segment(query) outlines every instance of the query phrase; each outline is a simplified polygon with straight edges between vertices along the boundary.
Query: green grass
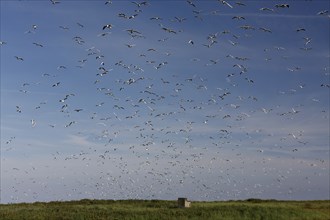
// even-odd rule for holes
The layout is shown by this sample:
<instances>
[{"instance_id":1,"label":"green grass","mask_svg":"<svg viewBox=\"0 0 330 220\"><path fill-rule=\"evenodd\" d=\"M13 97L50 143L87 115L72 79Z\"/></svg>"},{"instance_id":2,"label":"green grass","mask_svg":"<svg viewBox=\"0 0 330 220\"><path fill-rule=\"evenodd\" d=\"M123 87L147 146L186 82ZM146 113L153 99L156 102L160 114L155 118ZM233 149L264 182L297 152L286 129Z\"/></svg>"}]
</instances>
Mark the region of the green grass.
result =
<instances>
[{"instance_id":1,"label":"green grass","mask_svg":"<svg viewBox=\"0 0 330 220\"><path fill-rule=\"evenodd\" d=\"M243 201L209 202L192 202L192 207L184 209L178 208L176 201L151 200L123 200L119 201L107 200L85 200L64 202L34 203L7 204L0 205L0 220L22 220L27 219L40 220L45 219L49 220L56 219L91 220L95 219L100 220L104 219L119 220L129 219L132 220L147 220L164 219L168 220L172 219L181 220L207 219L218 220L234 220L238 219L243 220L273 220L330 220L330 201L284 201L266 200L251 199Z\"/></svg>"}]
</instances>

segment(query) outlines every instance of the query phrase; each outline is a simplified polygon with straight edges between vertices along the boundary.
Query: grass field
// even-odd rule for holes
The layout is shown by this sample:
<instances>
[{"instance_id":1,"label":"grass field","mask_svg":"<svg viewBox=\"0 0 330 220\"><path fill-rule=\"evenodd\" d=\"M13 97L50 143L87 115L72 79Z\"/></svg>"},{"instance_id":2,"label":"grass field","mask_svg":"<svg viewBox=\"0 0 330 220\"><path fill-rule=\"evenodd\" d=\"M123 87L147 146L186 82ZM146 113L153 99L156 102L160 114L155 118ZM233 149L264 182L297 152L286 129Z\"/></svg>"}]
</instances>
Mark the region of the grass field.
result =
<instances>
[{"instance_id":1,"label":"grass field","mask_svg":"<svg viewBox=\"0 0 330 220\"><path fill-rule=\"evenodd\" d=\"M0 205L0 220L16 220L31 219L35 220L42 219L73 219L77 220L84 219L89 220L98 219L115 219L122 220L126 219L137 220L148 220L165 219L170 220L199 219L204 220L208 219L237 220L245 220L249 219L258 220L264 219L265 220L305 220L309 219L322 220L330 220L330 201L286 201L266 200L251 199L243 201L207 202L192 202L191 208L177 208L177 201L149 200L120 200L116 201L110 200L86 200L63 202L53 202L43 203L39 202L35 203L5 204Z\"/></svg>"}]
</instances>

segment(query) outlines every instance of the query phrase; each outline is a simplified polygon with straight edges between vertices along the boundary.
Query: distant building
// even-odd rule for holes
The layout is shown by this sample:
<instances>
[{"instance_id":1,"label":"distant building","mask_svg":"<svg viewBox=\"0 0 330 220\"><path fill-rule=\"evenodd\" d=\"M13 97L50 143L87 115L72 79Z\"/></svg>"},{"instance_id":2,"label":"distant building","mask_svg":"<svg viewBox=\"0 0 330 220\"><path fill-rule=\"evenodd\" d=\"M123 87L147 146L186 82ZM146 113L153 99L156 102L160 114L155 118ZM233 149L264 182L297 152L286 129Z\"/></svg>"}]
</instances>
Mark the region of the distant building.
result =
<instances>
[{"instance_id":1,"label":"distant building","mask_svg":"<svg viewBox=\"0 0 330 220\"><path fill-rule=\"evenodd\" d=\"M191 202L188 201L187 198L178 198L178 207L181 208L189 208L191 206Z\"/></svg>"}]
</instances>

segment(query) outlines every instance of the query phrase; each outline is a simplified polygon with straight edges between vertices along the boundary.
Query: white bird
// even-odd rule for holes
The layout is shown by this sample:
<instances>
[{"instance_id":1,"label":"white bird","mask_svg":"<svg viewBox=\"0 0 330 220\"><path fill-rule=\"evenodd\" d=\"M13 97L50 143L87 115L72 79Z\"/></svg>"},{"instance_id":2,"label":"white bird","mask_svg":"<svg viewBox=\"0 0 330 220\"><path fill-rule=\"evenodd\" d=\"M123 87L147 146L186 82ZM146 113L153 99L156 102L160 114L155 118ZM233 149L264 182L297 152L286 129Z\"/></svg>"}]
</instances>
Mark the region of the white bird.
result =
<instances>
[{"instance_id":1,"label":"white bird","mask_svg":"<svg viewBox=\"0 0 330 220\"><path fill-rule=\"evenodd\" d=\"M31 119L31 123L32 127L35 127L36 125L36 121L33 119Z\"/></svg>"},{"instance_id":2,"label":"white bird","mask_svg":"<svg viewBox=\"0 0 330 220\"><path fill-rule=\"evenodd\" d=\"M308 37L304 37L303 39L305 40L305 45L306 45L310 43L312 39Z\"/></svg>"},{"instance_id":3,"label":"white bird","mask_svg":"<svg viewBox=\"0 0 330 220\"><path fill-rule=\"evenodd\" d=\"M111 24L108 24L104 25L102 29L105 30L106 28L110 29L114 26Z\"/></svg>"},{"instance_id":4,"label":"white bird","mask_svg":"<svg viewBox=\"0 0 330 220\"><path fill-rule=\"evenodd\" d=\"M64 26L60 26L58 27L64 30L69 30L69 28Z\"/></svg>"},{"instance_id":5,"label":"white bird","mask_svg":"<svg viewBox=\"0 0 330 220\"><path fill-rule=\"evenodd\" d=\"M134 4L139 7L141 7L143 4L143 6L147 6L149 4L145 1L143 2L139 2L141 3L135 2L131 2Z\"/></svg>"},{"instance_id":6,"label":"white bird","mask_svg":"<svg viewBox=\"0 0 330 220\"><path fill-rule=\"evenodd\" d=\"M245 20L245 17L241 16L233 16L232 19L243 20Z\"/></svg>"},{"instance_id":7,"label":"white bird","mask_svg":"<svg viewBox=\"0 0 330 220\"><path fill-rule=\"evenodd\" d=\"M221 1L222 4L226 5L231 8L233 8L233 6L224 0L219 0L217 1Z\"/></svg>"},{"instance_id":8,"label":"white bird","mask_svg":"<svg viewBox=\"0 0 330 220\"><path fill-rule=\"evenodd\" d=\"M265 11L269 11L274 12L274 9L263 7L258 10Z\"/></svg>"},{"instance_id":9,"label":"white bird","mask_svg":"<svg viewBox=\"0 0 330 220\"><path fill-rule=\"evenodd\" d=\"M23 112L22 111L20 106L16 106L16 111L19 113Z\"/></svg>"},{"instance_id":10,"label":"white bird","mask_svg":"<svg viewBox=\"0 0 330 220\"><path fill-rule=\"evenodd\" d=\"M58 82L54 84L53 83L52 87L56 87L60 85L60 82Z\"/></svg>"},{"instance_id":11,"label":"white bird","mask_svg":"<svg viewBox=\"0 0 330 220\"><path fill-rule=\"evenodd\" d=\"M69 122L70 123L64 126L67 127L68 127L76 123L76 121L73 121Z\"/></svg>"},{"instance_id":12,"label":"white bird","mask_svg":"<svg viewBox=\"0 0 330 220\"><path fill-rule=\"evenodd\" d=\"M318 11L317 15L324 15L328 14L329 11L327 10L323 10L319 12Z\"/></svg>"},{"instance_id":13,"label":"white bird","mask_svg":"<svg viewBox=\"0 0 330 220\"><path fill-rule=\"evenodd\" d=\"M150 20L162 20L162 18L157 16L153 17L151 17Z\"/></svg>"},{"instance_id":14,"label":"white bird","mask_svg":"<svg viewBox=\"0 0 330 220\"><path fill-rule=\"evenodd\" d=\"M234 42L230 40L227 41L232 45L235 46L239 43L235 42Z\"/></svg>"}]
</instances>

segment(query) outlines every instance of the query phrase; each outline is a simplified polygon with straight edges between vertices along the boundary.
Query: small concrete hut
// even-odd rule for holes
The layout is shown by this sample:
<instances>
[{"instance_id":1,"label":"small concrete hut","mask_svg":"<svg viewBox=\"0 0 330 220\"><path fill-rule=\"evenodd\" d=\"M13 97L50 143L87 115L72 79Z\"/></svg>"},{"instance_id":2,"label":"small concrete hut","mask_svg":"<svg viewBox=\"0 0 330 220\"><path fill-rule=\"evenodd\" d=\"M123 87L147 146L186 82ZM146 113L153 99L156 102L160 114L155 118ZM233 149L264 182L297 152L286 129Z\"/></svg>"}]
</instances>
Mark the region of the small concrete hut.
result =
<instances>
[{"instance_id":1,"label":"small concrete hut","mask_svg":"<svg viewBox=\"0 0 330 220\"><path fill-rule=\"evenodd\" d=\"M187 198L178 198L178 207L181 208L189 208L191 206L191 202L188 201Z\"/></svg>"}]
</instances>

